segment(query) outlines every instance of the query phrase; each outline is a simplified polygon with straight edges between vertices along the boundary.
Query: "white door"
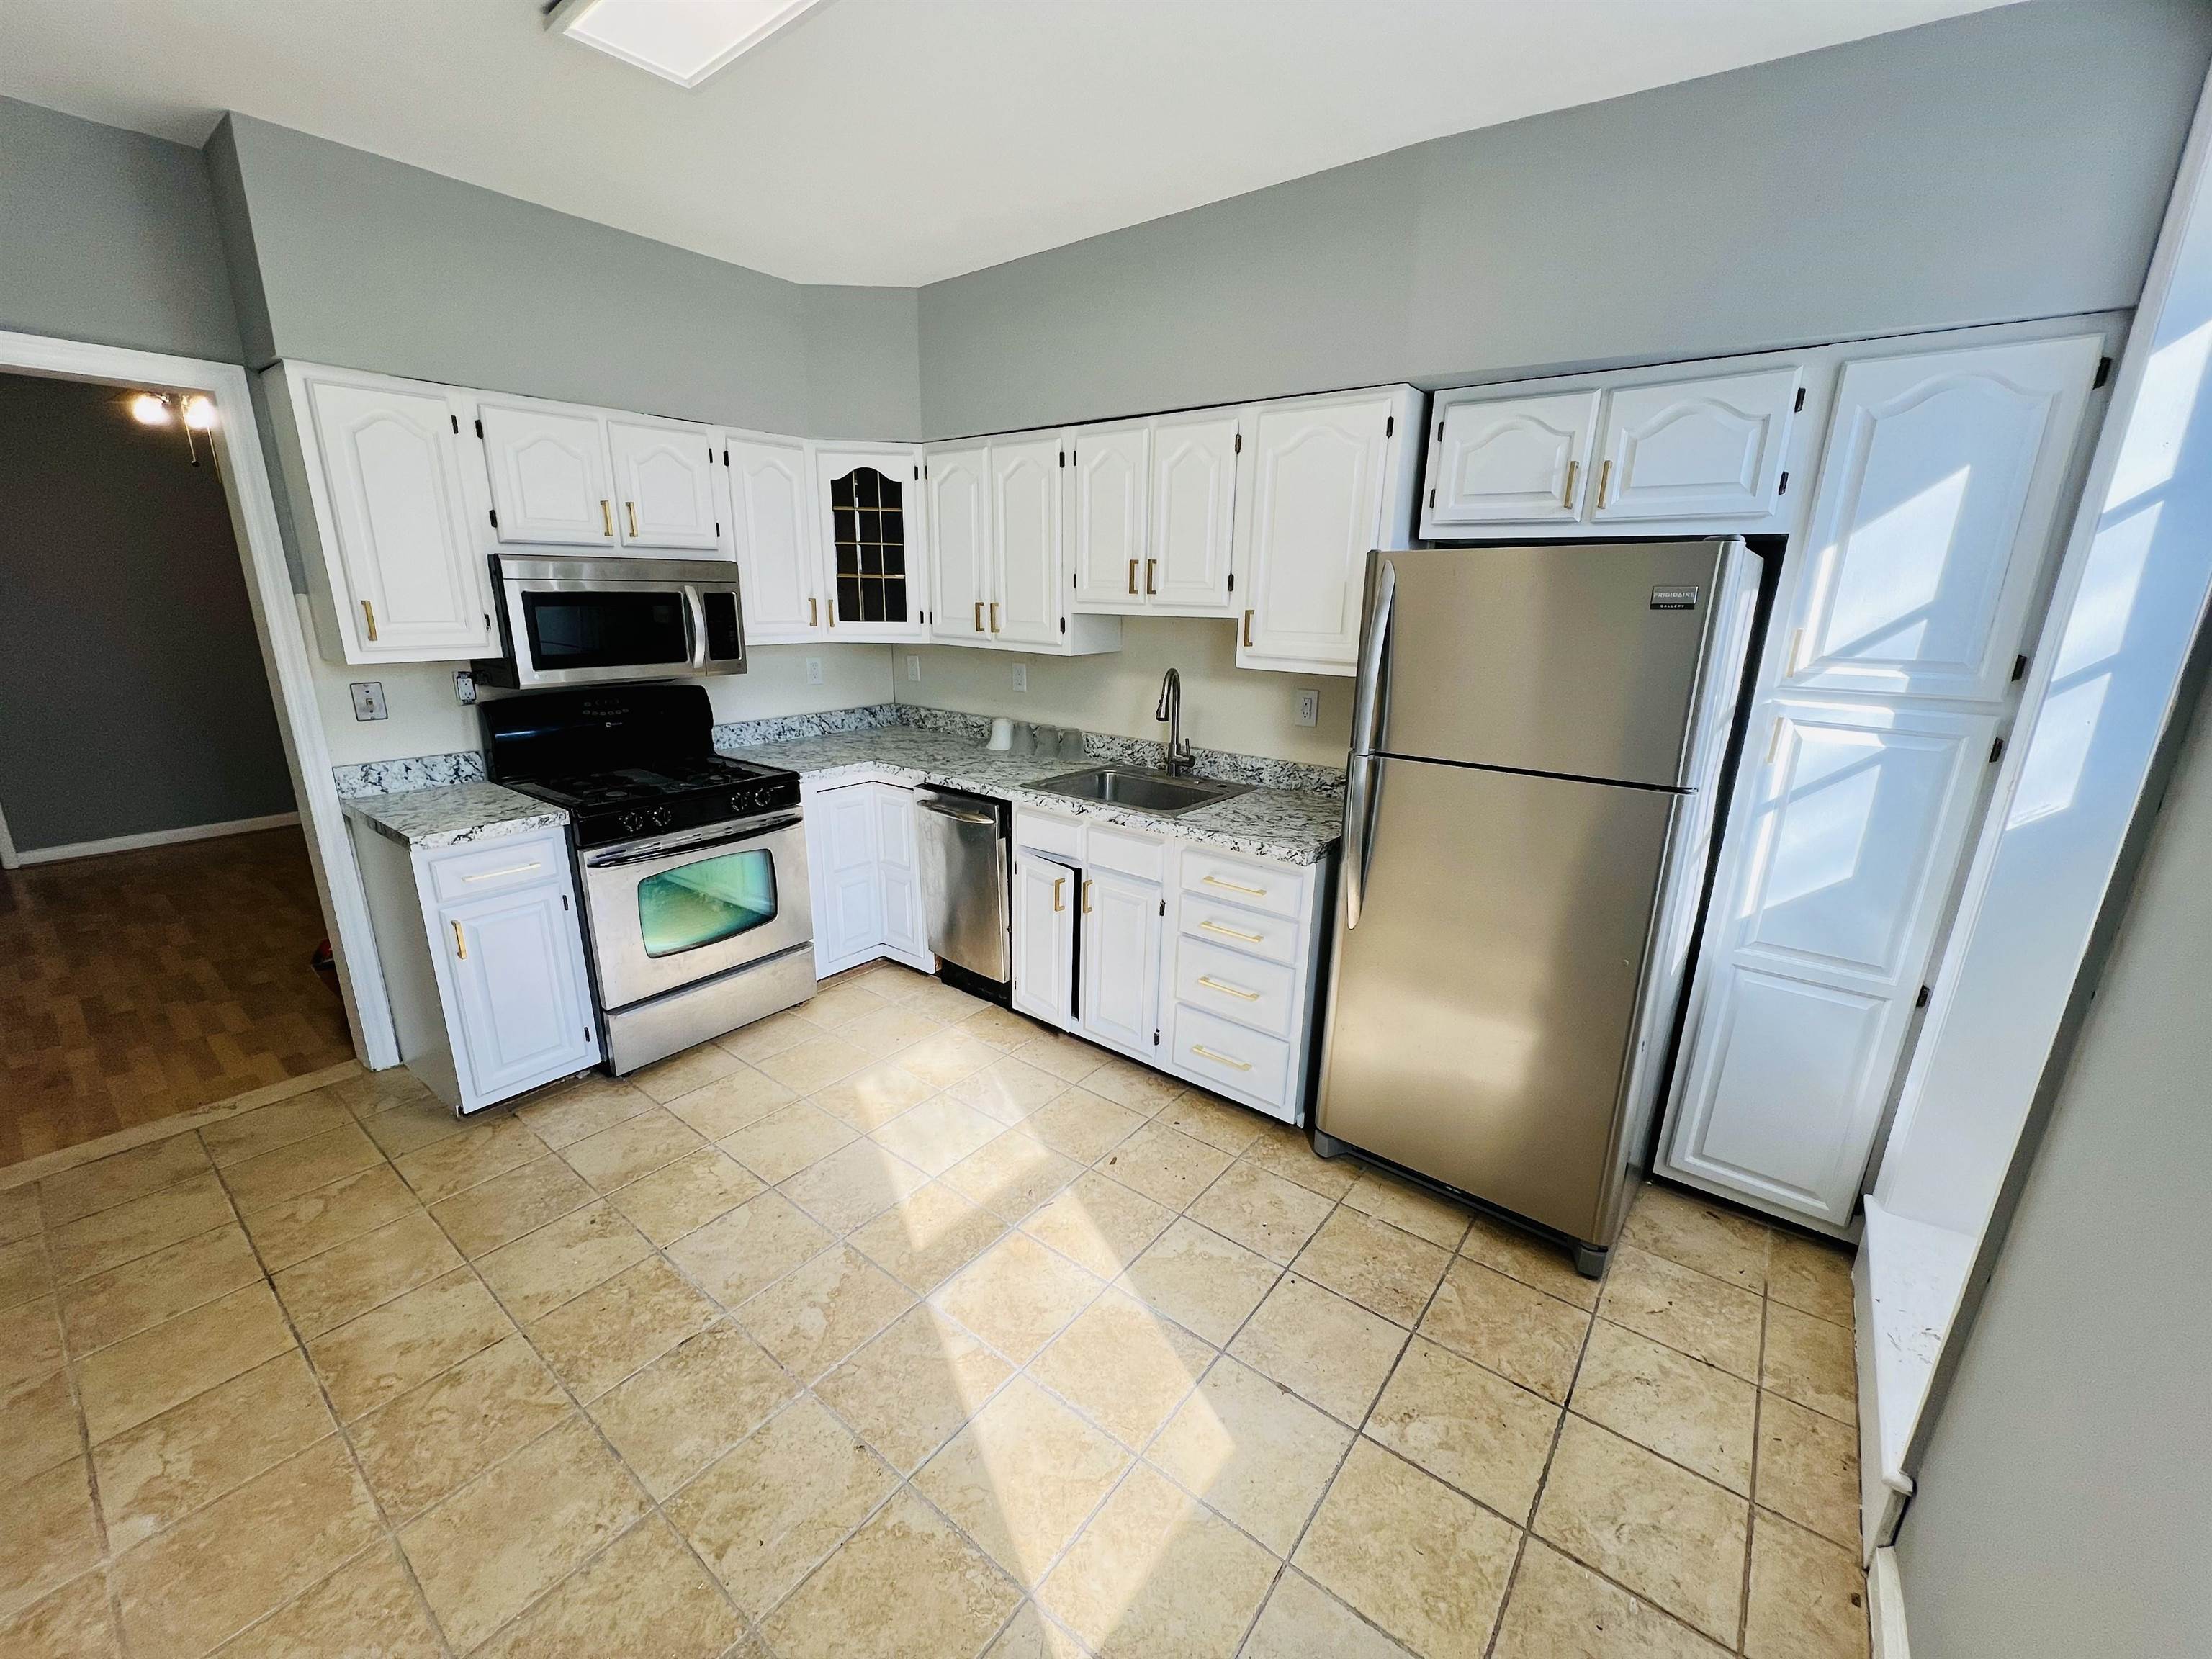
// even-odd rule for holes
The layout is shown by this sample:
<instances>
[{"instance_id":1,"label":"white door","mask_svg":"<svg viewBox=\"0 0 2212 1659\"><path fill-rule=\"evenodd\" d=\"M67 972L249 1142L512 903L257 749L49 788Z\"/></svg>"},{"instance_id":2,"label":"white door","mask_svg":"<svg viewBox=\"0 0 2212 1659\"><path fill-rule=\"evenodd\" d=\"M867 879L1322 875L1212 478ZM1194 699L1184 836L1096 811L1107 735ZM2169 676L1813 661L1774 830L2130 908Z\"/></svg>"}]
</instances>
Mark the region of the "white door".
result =
<instances>
[{"instance_id":1,"label":"white door","mask_svg":"<svg viewBox=\"0 0 2212 1659\"><path fill-rule=\"evenodd\" d=\"M2099 337L2084 336L1850 363L1842 374L1808 543L1811 554L1787 623L1787 678L1792 687L1883 696L1915 696L1990 702L2004 695L2027 609L2039 586L2076 434L2102 345Z\"/></svg>"},{"instance_id":2,"label":"white door","mask_svg":"<svg viewBox=\"0 0 2212 1659\"><path fill-rule=\"evenodd\" d=\"M1151 441L1149 424L1137 422L1081 428L1070 435L1069 455L1073 497L1066 543L1073 576L1069 590L1075 610L1099 608L1121 612L1142 608L1141 580L1147 546Z\"/></svg>"},{"instance_id":3,"label":"white door","mask_svg":"<svg viewBox=\"0 0 2212 1659\"><path fill-rule=\"evenodd\" d=\"M883 941L891 950L913 958L927 955L917 868L913 790L895 784L878 783L869 787L873 793L883 898Z\"/></svg>"},{"instance_id":4,"label":"white door","mask_svg":"<svg viewBox=\"0 0 2212 1659\"><path fill-rule=\"evenodd\" d=\"M722 551L724 542L717 509L715 480L719 455L712 431L698 425L611 416L606 422L617 500L617 526L622 546L645 550Z\"/></svg>"},{"instance_id":5,"label":"white door","mask_svg":"<svg viewBox=\"0 0 2212 1659\"><path fill-rule=\"evenodd\" d=\"M1431 526L1571 520L1578 517L1584 500L1599 394L1591 391L1452 404L1442 414L1440 434L1432 447L1429 504L1423 526Z\"/></svg>"},{"instance_id":6,"label":"white door","mask_svg":"<svg viewBox=\"0 0 2212 1659\"><path fill-rule=\"evenodd\" d=\"M1069 867L1024 850L1015 856L1012 879L1012 1004L1018 1009L1065 1029L1076 1023L1072 1000L1075 933L1076 876Z\"/></svg>"},{"instance_id":7,"label":"white door","mask_svg":"<svg viewBox=\"0 0 2212 1659\"><path fill-rule=\"evenodd\" d=\"M905 447L817 443L811 446L817 473L822 561L828 586L822 611L832 640L893 641L927 638L930 609L921 451Z\"/></svg>"},{"instance_id":8,"label":"white door","mask_svg":"<svg viewBox=\"0 0 2212 1659\"><path fill-rule=\"evenodd\" d=\"M817 960L835 970L877 952L884 938L884 902L874 788L866 783L820 791L806 813L809 867L817 873L820 902L816 919Z\"/></svg>"},{"instance_id":9,"label":"white door","mask_svg":"<svg viewBox=\"0 0 2212 1659\"><path fill-rule=\"evenodd\" d=\"M1131 1051L1156 1052L1158 1027L1162 890L1158 886L1103 870L1085 875L1081 886L1083 1027L1095 1037Z\"/></svg>"},{"instance_id":10,"label":"white door","mask_svg":"<svg viewBox=\"0 0 2212 1659\"><path fill-rule=\"evenodd\" d=\"M1237 413L1216 410L1162 417L1152 422L1149 542L1137 585L1148 609L1195 614L1226 615L1234 608L1231 592L1240 428Z\"/></svg>"},{"instance_id":11,"label":"white door","mask_svg":"<svg viewBox=\"0 0 2212 1659\"><path fill-rule=\"evenodd\" d=\"M466 529L453 410L442 392L310 379L306 388L329 512L348 592L337 597L350 659L455 658L489 653L495 648L486 569Z\"/></svg>"},{"instance_id":12,"label":"white door","mask_svg":"<svg viewBox=\"0 0 2212 1659\"><path fill-rule=\"evenodd\" d=\"M582 974L575 920L561 884L546 883L441 908L439 930L455 996L471 1103L482 1104L592 1064L599 1053Z\"/></svg>"},{"instance_id":13,"label":"white door","mask_svg":"<svg viewBox=\"0 0 2212 1659\"><path fill-rule=\"evenodd\" d=\"M1755 710L1747 763L1734 812L1716 891L1735 896L1714 907L1685 1043L1686 1076L1678 1089L1669 1159L1679 1170L1757 1200L1839 1225L1848 1220L1990 757L1996 714L1779 697Z\"/></svg>"},{"instance_id":14,"label":"white door","mask_svg":"<svg viewBox=\"0 0 2212 1659\"><path fill-rule=\"evenodd\" d=\"M990 641L991 514L988 445L974 444L929 450L927 453L926 488L932 537L933 607L932 637L956 643L982 644Z\"/></svg>"},{"instance_id":15,"label":"white door","mask_svg":"<svg viewBox=\"0 0 2212 1659\"><path fill-rule=\"evenodd\" d=\"M501 543L611 547L617 544L614 495L605 424L601 416L486 398L478 406L499 538Z\"/></svg>"},{"instance_id":16,"label":"white door","mask_svg":"<svg viewBox=\"0 0 2212 1659\"><path fill-rule=\"evenodd\" d=\"M1251 499L1239 521L1240 560L1249 587L1238 641L1238 666L1279 665L1350 674L1355 671L1366 556L1377 544L1382 508L1384 456L1395 399L1386 395L1318 400L1261 408L1252 433Z\"/></svg>"},{"instance_id":17,"label":"white door","mask_svg":"<svg viewBox=\"0 0 2212 1659\"><path fill-rule=\"evenodd\" d=\"M1686 382L1629 387L1608 394L1599 443L1599 471L1590 517L1594 521L1765 517L1775 509L1790 423L1801 392L1799 372L1793 368Z\"/></svg>"},{"instance_id":18,"label":"white door","mask_svg":"<svg viewBox=\"0 0 2212 1659\"><path fill-rule=\"evenodd\" d=\"M994 579L987 593L987 623L998 642L1057 649L1062 643L1063 599L1060 588L1060 459L1064 447L1056 436L1018 442L994 442L989 450Z\"/></svg>"},{"instance_id":19,"label":"white door","mask_svg":"<svg viewBox=\"0 0 2212 1659\"><path fill-rule=\"evenodd\" d=\"M728 469L734 550L738 564L745 635L750 643L812 640L823 629L822 577L812 518L807 508L805 446L796 441L732 438L728 446Z\"/></svg>"}]
</instances>

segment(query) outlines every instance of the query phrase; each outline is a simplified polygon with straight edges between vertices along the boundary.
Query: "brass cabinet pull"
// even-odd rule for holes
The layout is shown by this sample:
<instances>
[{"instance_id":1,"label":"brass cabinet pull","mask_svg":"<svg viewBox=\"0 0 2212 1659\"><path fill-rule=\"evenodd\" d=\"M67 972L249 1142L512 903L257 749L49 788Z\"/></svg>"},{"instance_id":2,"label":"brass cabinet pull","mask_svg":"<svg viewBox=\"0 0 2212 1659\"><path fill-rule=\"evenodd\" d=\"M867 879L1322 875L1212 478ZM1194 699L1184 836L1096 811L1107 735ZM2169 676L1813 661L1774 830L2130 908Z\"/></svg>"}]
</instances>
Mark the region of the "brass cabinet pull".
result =
<instances>
[{"instance_id":1,"label":"brass cabinet pull","mask_svg":"<svg viewBox=\"0 0 2212 1659\"><path fill-rule=\"evenodd\" d=\"M603 535L611 540L615 533L611 515L610 501L605 499L601 499L599 503L601 508L603 523Z\"/></svg>"},{"instance_id":2,"label":"brass cabinet pull","mask_svg":"<svg viewBox=\"0 0 2212 1659\"><path fill-rule=\"evenodd\" d=\"M1578 459L1571 458L1562 498L1563 508L1571 510L1574 505L1579 464Z\"/></svg>"},{"instance_id":3,"label":"brass cabinet pull","mask_svg":"<svg viewBox=\"0 0 2212 1659\"><path fill-rule=\"evenodd\" d=\"M979 599L973 602L974 605L973 631L981 632L985 631L983 618L983 602Z\"/></svg>"},{"instance_id":4,"label":"brass cabinet pull","mask_svg":"<svg viewBox=\"0 0 2212 1659\"><path fill-rule=\"evenodd\" d=\"M1218 992L1248 1001L1257 1002L1261 994L1237 987L1208 975L1201 975L1196 979L1196 983Z\"/></svg>"},{"instance_id":5,"label":"brass cabinet pull","mask_svg":"<svg viewBox=\"0 0 2212 1659\"><path fill-rule=\"evenodd\" d=\"M1264 942L1264 935L1234 928L1209 919L1197 924L1200 929L1212 932L1240 940L1255 944Z\"/></svg>"},{"instance_id":6,"label":"brass cabinet pull","mask_svg":"<svg viewBox=\"0 0 2212 1659\"><path fill-rule=\"evenodd\" d=\"M1064 910L1064 889L1066 878L1054 878L1053 889L1053 908L1055 914Z\"/></svg>"},{"instance_id":7,"label":"brass cabinet pull","mask_svg":"<svg viewBox=\"0 0 2212 1659\"><path fill-rule=\"evenodd\" d=\"M988 604L989 619L989 627L988 631L994 634L1000 632L999 612L1000 606L999 602L994 601Z\"/></svg>"},{"instance_id":8,"label":"brass cabinet pull","mask_svg":"<svg viewBox=\"0 0 2212 1659\"><path fill-rule=\"evenodd\" d=\"M372 643L378 640L378 630L372 603L366 599L360 602L365 619L368 638Z\"/></svg>"},{"instance_id":9,"label":"brass cabinet pull","mask_svg":"<svg viewBox=\"0 0 2212 1659\"><path fill-rule=\"evenodd\" d=\"M828 625L833 630L837 624L837 606L834 592L826 603L827 608Z\"/></svg>"},{"instance_id":10,"label":"brass cabinet pull","mask_svg":"<svg viewBox=\"0 0 2212 1659\"><path fill-rule=\"evenodd\" d=\"M1243 613L1243 644L1245 648L1253 648L1252 629L1254 610L1248 609Z\"/></svg>"},{"instance_id":11,"label":"brass cabinet pull","mask_svg":"<svg viewBox=\"0 0 2212 1659\"><path fill-rule=\"evenodd\" d=\"M1232 1066L1240 1071L1249 1072L1253 1069L1251 1064L1217 1052L1201 1044L1193 1043L1189 1052L1198 1056Z\"/></svg>"},{"instance_id":12,"label":"brass cabinet pull","mask_svg":"<svg viewBox=\"0 0 2212 1659\"><path fill-rule=\"evenodd\" d=\"M1770 767L1773 764L1779 748L1784 719L1778 715L1774 719L1771 727L1764 764Z\"/></svg>"},{"instance_id":13,"label":"brass cabinet pull","mask_svg":"<svg viewBox=\"0 0 2212 1659\"><path fill-rule=\"evenodd\" d=\"M639 535L634 501L626 500L625 505L629 537L634 539Z\"/></svg>"},{"instance_id":14,"label":"brass cabinet pull","mask_svg":"<svg viewBox=\"0 0 2212 1659\"><path fill-rule=\"evenodd\" d=\"M449 922L453 932L457 957L465 961L467 957L465 943L461 923L457 920Z\"/></svg>"},{"instance_id":15,"label":"brass cabinet pull","mask_svg":"<svg viewBox=\"0 0 2212 1659\"><path fill-rule=\"evenodd\" d=\"M1203 884L1213 885L1233 891L1255 896L1265 896L1268 890L1263 887L1255 887L1224 879L1210 873L1201 878Z\"/></svg>"},{"instance_id":16,"label":"brass cabinet pull","mask_svg":"<svg viewBox=\"0 0 2212 1659\"><path fill-rule=\"evenodd\" d=\"M1137 594L1137 570L1139 561L1132 557L1128 562L1127 581L1127 593L1133 597Z\"/></svg>"},{"instance_id":17,"label":"brass cabinet pull","mask_svg":"<svg viewBox=\"0 0 2212 1659\"><path fill-rule=\"evenodd\" d=\"M809 627L813 628L819 625L817 599L814 596L809 596L808 601L810 611Z\"/></svg>"},{"instance_id":18,"label":"brass cabinet pull","mask_svg":"<svg viewBox=\"0 0 2212 1659\"><path fill-rule=\"evenodd\" d=\"M1794 678L1800 671L1802 647L1804 640L1804 629L1799 629L1793 631L1784 678Z\"/></svg>"},{"instance_id":19,"label":"brass cabinet pull","mask_svg":"<svg viewBox=\"0 0 2212 1659\"><path fill-rule=\"evenodd\" d=\"M1156 573L1157 559L1148 558L1145 562L1146 572L1145 592L1148 595L1157 594Z\"/></svg>"},{"instance_id":20,"label":"brass cabinet pull","mask_svg":"<svg viewBox=\"0 0 2212 1659\"><path fill-rule=\"evenodd\" d=\"M1085 879L1081 885L1081 912L1085 915L1092 914L1091 891L1094 883L1090 879Z\"/></svg>"},{"instance_id":21,"label":"brass cabinet pull","mask_svg":"<svg viewBox=\"0 0 2212 1659\"><path fill-rule=\"evenodd\" d=\"M1606 507L1610 478L1613 463L1610 457L1602 460L1596 504L1597 509L1601 511Z\"/></svg>"}]
</instances>

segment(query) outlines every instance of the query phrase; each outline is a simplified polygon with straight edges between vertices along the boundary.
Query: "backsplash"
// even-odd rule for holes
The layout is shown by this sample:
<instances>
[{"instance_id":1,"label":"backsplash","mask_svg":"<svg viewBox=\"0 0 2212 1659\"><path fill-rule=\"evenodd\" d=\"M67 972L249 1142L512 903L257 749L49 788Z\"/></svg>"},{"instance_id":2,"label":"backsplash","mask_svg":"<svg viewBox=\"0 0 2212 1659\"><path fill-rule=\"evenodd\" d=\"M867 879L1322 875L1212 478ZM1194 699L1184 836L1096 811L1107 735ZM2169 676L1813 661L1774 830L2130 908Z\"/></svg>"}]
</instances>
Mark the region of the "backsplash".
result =
<instances>
[{"instance_id":1,"label":"backsplash","mask_svg":"<svg viewBox=\"0 0 2212 1659\"><path fill-rule=\"evenodd\" d=\"M988 740L991 718L958 711L907 704L884 703L845 709L720 723L713 727L713 740L718 750L748 747L830 734L896 726L951 732L980 743ZM405 792L483 780L487 771L480 751L466 750L331 768L340 798ZM1284 790L1336 790L1344 787L1343 769L1195 747L1193 769L1200 776ZM1165 764L1165 744L1158 742L1086 732L1086 753L1100 760L1128 766L1158 768Z\"/></svg>"}]
</instances>

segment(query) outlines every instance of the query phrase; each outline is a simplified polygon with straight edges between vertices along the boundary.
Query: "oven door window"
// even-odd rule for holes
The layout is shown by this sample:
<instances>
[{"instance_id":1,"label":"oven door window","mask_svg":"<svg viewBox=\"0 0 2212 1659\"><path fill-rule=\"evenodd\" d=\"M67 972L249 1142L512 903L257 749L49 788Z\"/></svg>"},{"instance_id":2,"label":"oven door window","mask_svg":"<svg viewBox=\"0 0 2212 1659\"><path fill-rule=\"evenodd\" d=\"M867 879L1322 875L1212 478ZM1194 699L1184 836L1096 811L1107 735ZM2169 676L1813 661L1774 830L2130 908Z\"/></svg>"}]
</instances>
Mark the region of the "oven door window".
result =
<instances>
[{"instance_id":1,"label":"oven door window","mask_svg":"<svg viewBox=\"0 0 2212 1659\"><path fill-rule=\"evenodd\" d=\"M565 592L525 591L521 595L532 663L538 671L687 664L691 657L687 606L682 592Z\"/></svg>"},{"instance_id":2,"label":"oven door window","mask_svg":"<svg viewBox=\"0 0 2212 1659\"><path fill-rule=\"evenodd\" d=\"M641 880L636 888L640 927L647 956L659 959L725 941L773 921L777 914L777 884L772 856L766 848L754 848L708 857Z\"/></svg>"}]
</instances>

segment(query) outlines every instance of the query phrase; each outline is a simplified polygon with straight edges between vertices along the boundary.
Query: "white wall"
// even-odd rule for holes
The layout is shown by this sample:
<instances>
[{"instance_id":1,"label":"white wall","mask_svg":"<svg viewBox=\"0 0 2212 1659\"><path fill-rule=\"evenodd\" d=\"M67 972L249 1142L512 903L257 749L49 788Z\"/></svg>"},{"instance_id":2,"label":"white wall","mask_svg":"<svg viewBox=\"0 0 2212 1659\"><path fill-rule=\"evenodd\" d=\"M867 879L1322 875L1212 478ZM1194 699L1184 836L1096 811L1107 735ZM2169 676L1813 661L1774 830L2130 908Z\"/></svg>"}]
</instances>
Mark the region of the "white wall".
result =
<instances>
[{"instance_id":1,"label":"white wall","mask_svg":"<svg viewBox=\"0 0 2212 1659\"><path fill-rule=\"evenodd\" d=\"M1349 678L1238 670L1235 665L1236 624L1228 619L1126 618L1121 652L1092 657L1061 659L952 647L892 647L893 685L898 702L1080 727L1093 732L1164 742L1168 727L1153 718L1163 675L1170 665L1181 671L1183 690L1182 732L1193 745L1334 766L1344 763L1350 727L1352 683ZM1297 690L1303 686L1321 691L1319 722L1310 729L1292 723ZM1012 675L1016 662L1027 665L1029 690L1015 692ZM908 678L908 658L921 658L922 678L918 684Z\"/></svg>"}]
</instances>

